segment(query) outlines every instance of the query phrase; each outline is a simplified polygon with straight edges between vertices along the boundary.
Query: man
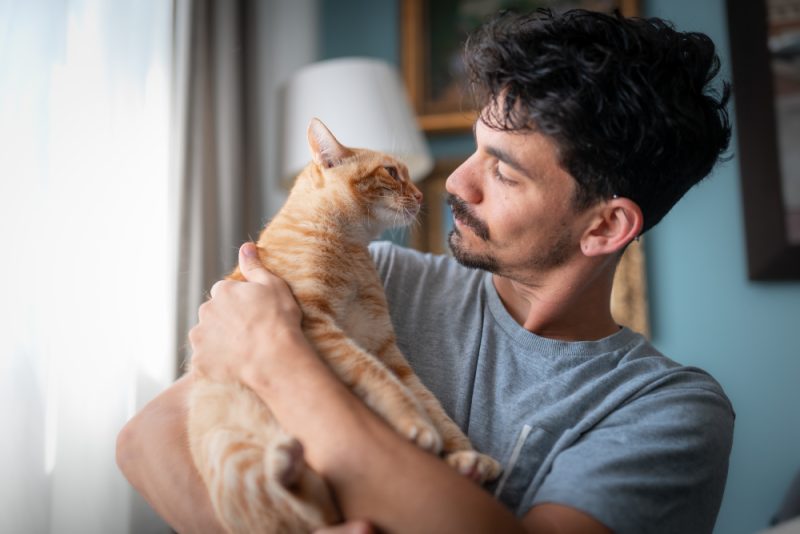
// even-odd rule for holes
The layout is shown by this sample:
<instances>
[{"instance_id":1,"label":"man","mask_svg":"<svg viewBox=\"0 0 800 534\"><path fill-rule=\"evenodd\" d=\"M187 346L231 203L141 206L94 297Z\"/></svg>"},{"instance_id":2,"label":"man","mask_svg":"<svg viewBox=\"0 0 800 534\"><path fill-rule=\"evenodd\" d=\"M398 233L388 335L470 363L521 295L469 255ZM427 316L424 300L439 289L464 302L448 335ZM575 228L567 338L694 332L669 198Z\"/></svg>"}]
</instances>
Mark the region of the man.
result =
<instances>
[{"instance_id":1,"label":"man","mask_svg":"<svg viewBox=\"0 0 800 534\"><path fill-rule=\"evenodd\" d=\"M252 244L241 247L240 265L249 282L218 282L190 335L194 365L216 378L241 380L271 407L281 424L304 444L307 461L331 482L346 518L366 520L346 528L414 532L711 532L722 497L733 430L733 410L719 385L701 370L684 367L663 356L639 335L617 325L608 310L613 277L620 255L631 241L658 222L689 188L708 174L728 144L727 84L718 98L708 86L720 67L711 42L704 34L676 32L660 19L637 20L579 11L563 14L503 15L484 26L467 44L465 59L483 111L475 126L476 151L446 181L456 226L449 239L455 259L428 256L384 244L372 248L387 294L400 346L418 373L477 447L504 463L505 473L485 491L395 434L339 382L311 349L300 331L300 312L284 283L264 271L252 254ZM216 527L206 497L182 440L185 424L182 404L192 379L187 375L138 414L120 435L118 455L123 472L178 531L213 531Z\"/></svg>"}]
</instances>

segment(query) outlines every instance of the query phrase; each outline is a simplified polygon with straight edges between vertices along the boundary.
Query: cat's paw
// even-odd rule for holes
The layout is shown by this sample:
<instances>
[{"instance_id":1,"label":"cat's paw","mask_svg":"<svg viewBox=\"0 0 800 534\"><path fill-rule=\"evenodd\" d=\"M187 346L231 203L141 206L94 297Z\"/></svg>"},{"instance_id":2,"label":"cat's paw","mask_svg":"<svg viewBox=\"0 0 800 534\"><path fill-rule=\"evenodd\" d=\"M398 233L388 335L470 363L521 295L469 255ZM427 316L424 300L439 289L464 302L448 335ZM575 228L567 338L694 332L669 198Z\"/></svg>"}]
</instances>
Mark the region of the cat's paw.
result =
<instances>
[{"instance_id":1,"label":"cat's paw","mask_svg":"<svg viewBox=\"0 0 800 534\"><path fill-rule=\"evenodd\" d=\"M307 467L304 457L304 451L301 443L297 440L293 438L287 438L274 443L267 455L266 470L270 479L277 481L286 488L291 488L296 485L303 475Z\"/></svg>"},{"instance_id":2,"label":"cat's paw","mask_svg":"<svg viewBox=\"0 0 800 534\"><path fill-rule=\"evenodd\" d=\"M262 521L260 525L272 524L276 532L310 532L341 521L341 516L325 480L306 463L302 443L289 436L276 440L270 445L267 457L266 468L268 479L278 482L281 486L279 490L270 492L272 503L271 507L274 518L269 522ZM261 529L249 528L246 532L262 531Z\"/></svg>"},{"instance_id":3,"label":"cat's paw","mask_svg":"<svg viewBox=\"0 0 800 534\"><path fill-rule=\"evenodd\" d=\"M502 471L502 467L496 460L489 456L473 450L463 450L450 453L445 458L446 462L454 468L461 474L481 484L496 479Z\"/></svg>"},{"instance_id":4,"label":"cat's paw","mask_svg":"<svg viewBox=\"0 0 800 534\"><path fill-rule=\"evenodd\" d=\"M437 455L442 451L443 443L441 436L432 423L419 417L409 417L400 421L397 426L398 432L422 449Z\"/></svg>"}]
</instances>

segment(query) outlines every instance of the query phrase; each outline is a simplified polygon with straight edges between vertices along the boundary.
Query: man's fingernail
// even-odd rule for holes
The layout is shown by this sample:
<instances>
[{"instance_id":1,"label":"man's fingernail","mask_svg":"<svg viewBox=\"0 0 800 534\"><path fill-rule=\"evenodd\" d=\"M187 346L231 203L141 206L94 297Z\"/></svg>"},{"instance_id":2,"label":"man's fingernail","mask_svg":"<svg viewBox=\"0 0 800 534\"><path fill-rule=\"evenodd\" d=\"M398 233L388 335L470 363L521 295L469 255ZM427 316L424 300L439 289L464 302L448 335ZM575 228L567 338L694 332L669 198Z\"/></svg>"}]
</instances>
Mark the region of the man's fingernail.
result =
<instances>
[{"instance_id":1,"label":"man's fingernail","mask_svg":"<svg viewBox=\"0 0 800 534\"><path fill-rule=\"evenodd\" d=\"M243 252L244 256L249 257L256 257L256 247L252 244L248 244L243 247Z\"/></svg>"}]
</instances>

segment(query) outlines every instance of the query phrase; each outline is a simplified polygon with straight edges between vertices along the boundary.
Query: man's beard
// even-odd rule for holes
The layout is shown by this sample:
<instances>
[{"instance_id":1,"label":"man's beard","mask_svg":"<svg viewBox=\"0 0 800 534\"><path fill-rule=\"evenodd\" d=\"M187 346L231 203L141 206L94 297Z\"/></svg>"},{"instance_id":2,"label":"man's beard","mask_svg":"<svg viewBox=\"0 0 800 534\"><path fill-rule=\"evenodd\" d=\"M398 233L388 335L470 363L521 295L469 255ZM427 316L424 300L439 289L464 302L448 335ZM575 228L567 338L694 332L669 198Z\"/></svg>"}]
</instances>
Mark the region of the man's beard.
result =
<instances>
[{"instance_id":1,"label":"man's beard","mask_svg":"<svg viewBox=\"0 0 800 534\"><path fill-rule=\"evenodd\" d=\"M447 202L450 207L454 217L458 219L465 225L471 228L476 235L483 241L489 241L489 231L488 226L479 219L473 215L465 201L454 195L448 193Z\"/></svg>"},{"instance_id":2,"label":"man's beard","mask_svg":"<svg viewBox=\"0 0 800 534\"><path fill-rule=\"evenodd\" d=\"M448 234L448 244L456 260L466 267L484 270L489 272L496 273L498 268L498 262L492 255L486 255L472 254L466 251L461 245L462 236L459 229L455 228ZM476 236L485 242L489 242L489 227L472 214L465 201L449 193L447 200L454 217L474 232Z\"/></svg>"},{"instance_id":3,"label":"man's beard","mask_svg":"<svg viewBox=\"0 0 800 534\"><path fill-rule=\"evenodd\" d=\"M463 237L457 227L448 234L448 244L456 260L466 267L484 270L494 274L511 277L524 276L523 273L513 273L506 269L495 256L489 253L472 253L463 246ZM565 226L549 241L553 244L546 251L533 255L521 266L523 270L550 270L563 264L569 259L573 244L572 236ZM483 242L490 243L490 235L488 226L471 213L466 203L461 199L452 195L448 195L447 201L453 213L463 225L469 227Z\"/></svg>"},{"instance_id":4,"label":"man's beard","mask_svg":"<svg viewBox=\"0 0 800 534\"><path fill-rule=\"evenodd\" d=\"M472 254L465 250L461 245L461 240L462 236L458 230L454 228L448 235L448 244L452 252L454 258L465 267L483 270L493 273L498 273L499 267L497 260L494 256L487 254Z\"/></svg>"}]
</instances>

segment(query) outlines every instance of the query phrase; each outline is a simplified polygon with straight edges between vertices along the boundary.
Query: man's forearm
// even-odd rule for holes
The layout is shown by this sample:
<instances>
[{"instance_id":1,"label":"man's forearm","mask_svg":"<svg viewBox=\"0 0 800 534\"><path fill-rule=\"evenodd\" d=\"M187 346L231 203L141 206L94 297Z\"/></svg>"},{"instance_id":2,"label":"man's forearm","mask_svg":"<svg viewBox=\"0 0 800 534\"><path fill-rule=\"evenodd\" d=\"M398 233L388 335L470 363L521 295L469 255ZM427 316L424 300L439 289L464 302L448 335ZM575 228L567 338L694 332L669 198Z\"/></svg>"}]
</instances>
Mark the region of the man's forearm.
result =
<instances>
[{"instance_id":1,"label":"man's forearm","mask_svg":"<svg viewBox=\"0 0 800 534\"><path fill-rule=\"evenodd\" d=\"M367 519L387 532L513 532L520 529L518 522L508 511L472 482L460 476L442 461L405 441L349 391L303 340L283 346L293 356L282 360L280 369L271 369L250 385L269 405L283 427L303 442L309 464L328 479L347 518ZM151 402L129 422L120 434L117 451L120 468L131 483L169 524L179 532L221 532L204 485L192 462L186 437L186 401L191 385L192 376L185 376ZM276 376L278 380L267 380L270 375Z\"/></svg>"},{"instance_id":2,"label":"man's forearm","mask_svg":"<svg viewBox=\"0 0 800 534\"><path fill-rule=\"evenodd\" d=\"M129 421L120 433L117 442L117 462L121 470L131 484L169 525L178 532L219 533L225 532L217 521L203 482L192 461L186 435L186 402L192 381L191 375L186 375L145 406L142 411Z\"/></svg>"},{"instance_id":3,"label":"man's forearm","mask_svg":"<svg viewBox=\"0 0 800 534\"><path fill-rule=\"evenodd\" d=\"M440 459L414 446L396 433L343 385L307 345L299 344L292 358L283 360L279 380L271 380L268 374L251 376L250 385L267 404L283 427L303 443L309 464L323 475L333 487L345 517L366 518L387 532L514 532L523 530L521 524L510 512L474 483L459 475Z\"/></svg>"}]
</instances>

